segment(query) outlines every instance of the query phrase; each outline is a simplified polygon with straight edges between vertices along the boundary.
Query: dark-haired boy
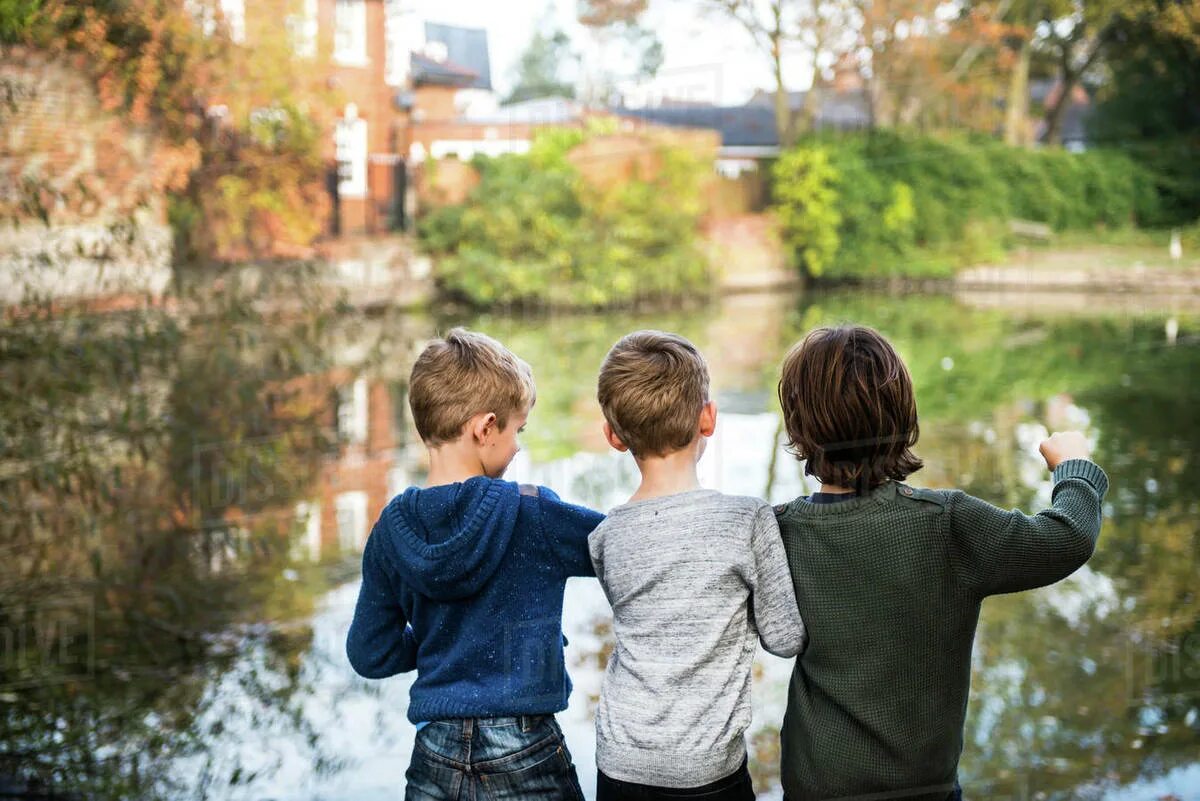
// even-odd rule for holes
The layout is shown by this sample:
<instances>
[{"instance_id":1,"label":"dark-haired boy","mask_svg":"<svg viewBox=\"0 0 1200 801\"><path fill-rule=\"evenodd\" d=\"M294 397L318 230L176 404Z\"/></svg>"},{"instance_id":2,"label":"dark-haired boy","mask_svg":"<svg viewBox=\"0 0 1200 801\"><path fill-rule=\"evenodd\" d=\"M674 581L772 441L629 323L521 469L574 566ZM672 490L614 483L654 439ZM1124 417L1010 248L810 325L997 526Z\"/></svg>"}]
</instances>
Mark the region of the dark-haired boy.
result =
<instances>
[{"instance_id":1,"label":"dark-haired boy","mask_svg":"<svg viewBox=\"0 0 1200 801\"><path fill-rule=\"evenodd\" d=\"M754 801L743 733L750 722L751 665L757 642L776 655L793 656L803 647L804 629L797 611L780 538L770 506L758 499L725 495L699 486L696 465L716 424L716 406L709 398L708 368L698 350L683 337L659 331L639 331L625 336L610 350L599 372L598 397L605 419L604 434L613 448L633 453L642 481L630 501L613 509L588 539L596 574L613 608L615 647L607 667L596 716L598 781L597 801L703 798L707 801Z\"/></svg>"},{"instance_id":2,"label":"dark-haired boy","mask_svg":"<svg viewBox=\"0 0 1200 801\"><path fill-rule=\"evenodd\" d=\"M1040 445L1055 482L1051 507L1034 516L1000 509L957 490L914 489L900 482L923 465L911 450L918 438L916 404L909 373L890 343L874 330L859 326L815 329L786 356L778 389L791 449L821 483L820 491L776 508L800 611L811 633L811 643L794 668L782 733L781 779L788 801L855 798L944 800L962 795L956 781L970 681L972 646L982 600L989 595L1041 587L1064 578L1089 560L1098 537L1107 476L1089 457L1088 443L1080 433L1055 434Z\"/></svg>"}]
</instances>

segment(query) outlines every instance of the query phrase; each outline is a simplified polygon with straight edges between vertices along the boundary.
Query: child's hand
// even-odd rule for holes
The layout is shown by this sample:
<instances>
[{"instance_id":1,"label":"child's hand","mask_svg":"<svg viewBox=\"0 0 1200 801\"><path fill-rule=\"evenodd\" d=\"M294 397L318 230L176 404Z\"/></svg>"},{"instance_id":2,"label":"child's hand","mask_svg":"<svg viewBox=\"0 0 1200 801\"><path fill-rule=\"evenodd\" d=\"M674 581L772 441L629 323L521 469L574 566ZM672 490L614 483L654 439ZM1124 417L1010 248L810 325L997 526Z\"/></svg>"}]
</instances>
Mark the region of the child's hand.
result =
<instances>
[{"instance_id":1,"label":"child's hand","mask_svg":"<svg viewBox=\"0 0 1200 801\"><path fill-rule=\"evenodd\" d=\"M1083 434L1076 431L1056 432L1040 444L1039 449L1049 468L1052 472L1061 462L1072 459L1086 459L1090 457L1090 446Z\"/></svg>"}]
</instances>

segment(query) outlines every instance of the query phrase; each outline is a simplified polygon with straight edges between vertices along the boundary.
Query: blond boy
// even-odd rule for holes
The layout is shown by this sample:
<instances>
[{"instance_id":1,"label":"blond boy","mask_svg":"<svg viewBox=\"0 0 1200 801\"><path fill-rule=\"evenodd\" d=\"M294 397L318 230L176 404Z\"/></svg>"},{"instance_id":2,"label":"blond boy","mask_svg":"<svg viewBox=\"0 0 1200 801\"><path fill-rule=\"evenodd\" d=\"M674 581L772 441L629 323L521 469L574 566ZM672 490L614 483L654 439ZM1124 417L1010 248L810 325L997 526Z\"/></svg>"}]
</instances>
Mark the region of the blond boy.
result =
<instances>
[{"instance_id":1,"label":"blond boy","mask_svg":"<svg viewBox=\"0 0 1200 801\"><path fill-rule=\"evenodd\" d=\"M695 466L716 426L717 406L710 400L707 366L697 349L683 337L658 331L638 331L623 338L611 349L600 370L597 395L605 418L604 434L614 449L632 452L642 480L629 502L614 508L588 539L595 571L613 608L615 648L608 665L597 712L597 800L702 797L709 801L754 799L743 734L750 722L751 667L757 642L776 655L792 656L801 650L805 638L772 508L759 499L723 495L700 487Z\"/></svg>"},{"instance_id":2,"label":"blond boy","mask_svg":"<svg viewBox=\"0 0 1200 801\"><path fill-rule=\"evenodd\" d=\"M566 707L571 684L564 665L561 623L564 583L569 576L593 576L586 536L603 519L599 513L561 502L551 490L500 480L519 447L517 440L536 399L531 368L492 338L457 328L426 346L411 372L410 403L416 428L429 453L430 470L425 488L411 487L387 504L364 550L362 587L347 641L347 653L354 669L367 678L381 678L416 669L407 713L419 730L407 775L406 799L582 799L576 772L554 713Z\"/></svg>"}]
</instances>

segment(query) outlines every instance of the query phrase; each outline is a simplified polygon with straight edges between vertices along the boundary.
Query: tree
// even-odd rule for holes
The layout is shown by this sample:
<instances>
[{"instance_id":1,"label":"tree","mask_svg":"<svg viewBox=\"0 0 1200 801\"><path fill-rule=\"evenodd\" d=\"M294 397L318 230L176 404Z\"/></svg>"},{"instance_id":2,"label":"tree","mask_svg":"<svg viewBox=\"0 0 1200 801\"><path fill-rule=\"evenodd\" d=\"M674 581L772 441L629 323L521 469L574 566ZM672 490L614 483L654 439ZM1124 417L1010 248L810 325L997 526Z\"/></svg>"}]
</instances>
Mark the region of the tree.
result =
<instances>
[{"instance_id":1,"label":"tree","mask_svg":"<svg viewBox=\"0 0 1200 801\"><path fill-rule=\"evenodd\" d=\"M816 68L821 61L833 61L853 44L848 4L842 0L698 0L701 7L725 15L743 28L770 63L775 84L774 103L776 127L781 145L785 147L794 142L797 131L793 122L783 70L784 50L789 47L802 51ZM815 110L807 102L801 110L801 118L810 119Z\"/></svg>"},{"instance_id":2,"label":"tree","mask_svg":"<svg viewBox=\"0 0 1200 801\"><path fill-rule=\"evenodd\" d=\"M639 81L655 77L662 64L664 56L662 43L654 31L641 24L641 16L648 7L648 0L582 0L578 20L588 31L596 47L596 53L587 59L596 71L585 77L587 100L608 106L617 92L617 85L624 80ZM632 69L614 70L611 65L633 65Z\"/></svg>"},{"instance_id":3,"label":"tree","mask_svg":"<svg viewBox=\"0 0 1200 801\"><path fill-rule=\"evenodd\" d=\"M1153 13L1123 14L1113 23L1106 61L1108 79L1100 91L1093 128L1104 139L1167 139L1200 131L1200 0L1183 3L1158 3Z\"/></svg>"},{"instance_id":4,"label":"tree","mask_svg":"<svg viewBox=\"0 0 1200 801\"><path fill-rule=\"evenodd\" d=\"M536 30L516 66L514 87L505 100L507 104L546 96L576 97L575 85L564 77L576 61L569 37L560 29L540 30Z\"/></svg>"}]
</instances>

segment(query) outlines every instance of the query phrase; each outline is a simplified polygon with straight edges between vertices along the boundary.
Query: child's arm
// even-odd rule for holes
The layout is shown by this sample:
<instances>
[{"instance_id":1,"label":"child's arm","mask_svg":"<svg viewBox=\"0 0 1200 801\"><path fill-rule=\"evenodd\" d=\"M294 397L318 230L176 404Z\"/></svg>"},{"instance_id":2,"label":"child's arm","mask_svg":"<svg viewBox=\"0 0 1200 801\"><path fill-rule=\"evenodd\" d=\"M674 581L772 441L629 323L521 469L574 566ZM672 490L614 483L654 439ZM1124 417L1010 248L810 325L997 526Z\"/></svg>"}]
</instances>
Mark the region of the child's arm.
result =
<instances>
[{"instance_id":1,"label":"child's arm","mask_svg":"<svg viewBox=\"0 0 1200 801\"><path fill-rule=\"evenodd\" d=\"M1054 484L1051 507L1033 516L1026 515L1018 510L1005 511L958 491L951 493L949 500L952 534L951 558L968 585L983 595L1012 592L1044 586L1065 578L1085 563L1093 553L1101 529L1102 501L1108 487L1108 479L1101 467L1086 459L1087 449L1080 436L1078 440L1070 439L1062 454L1056 449L1063 441L1047 440L1042 449L1053 472Z\"/></svg>"},{"instance_id":2,"label":"child's arm","mask_svg":"<svg viewBox=\"0 0 1200 801\"><path fill-rule=\"evenodd\" d=\"M752 565L748 581L750 585L752 608L760 640L765 650L779 657L791 657L803 651L807 637L805 628L798 609L786 556L777 522L771 507L763 504L755 513L751 536Z\"/></svg>"},{"instance_id":3,"label":"child's arm","mask_svg":"<svg viewBox=\"0 0 1200 801\"><path fill-rule=\"evenodd\" d=\"M364 548L361 587L352 623L347 637L346 648L348 658L354 670L365 678L379 679L416 669L417 644L413 632L400 605L398 594L386 565L378 552L384 542L373 532Z\"/></svg>"},{"instance_id":4,"label":"child's arm","mask_svg":"<svg viewBox=\"0 0 1200 801\"><path fill-rule=\"evenodd\" d=\"M541 528L546 539L562 566L567 576L595 577L595 573L589 553L588 536L604 518L603 514L587 508L565 503L552 491L544 487L538 487L538 501L541 514Z\"/></svg>"}]
</instances>

